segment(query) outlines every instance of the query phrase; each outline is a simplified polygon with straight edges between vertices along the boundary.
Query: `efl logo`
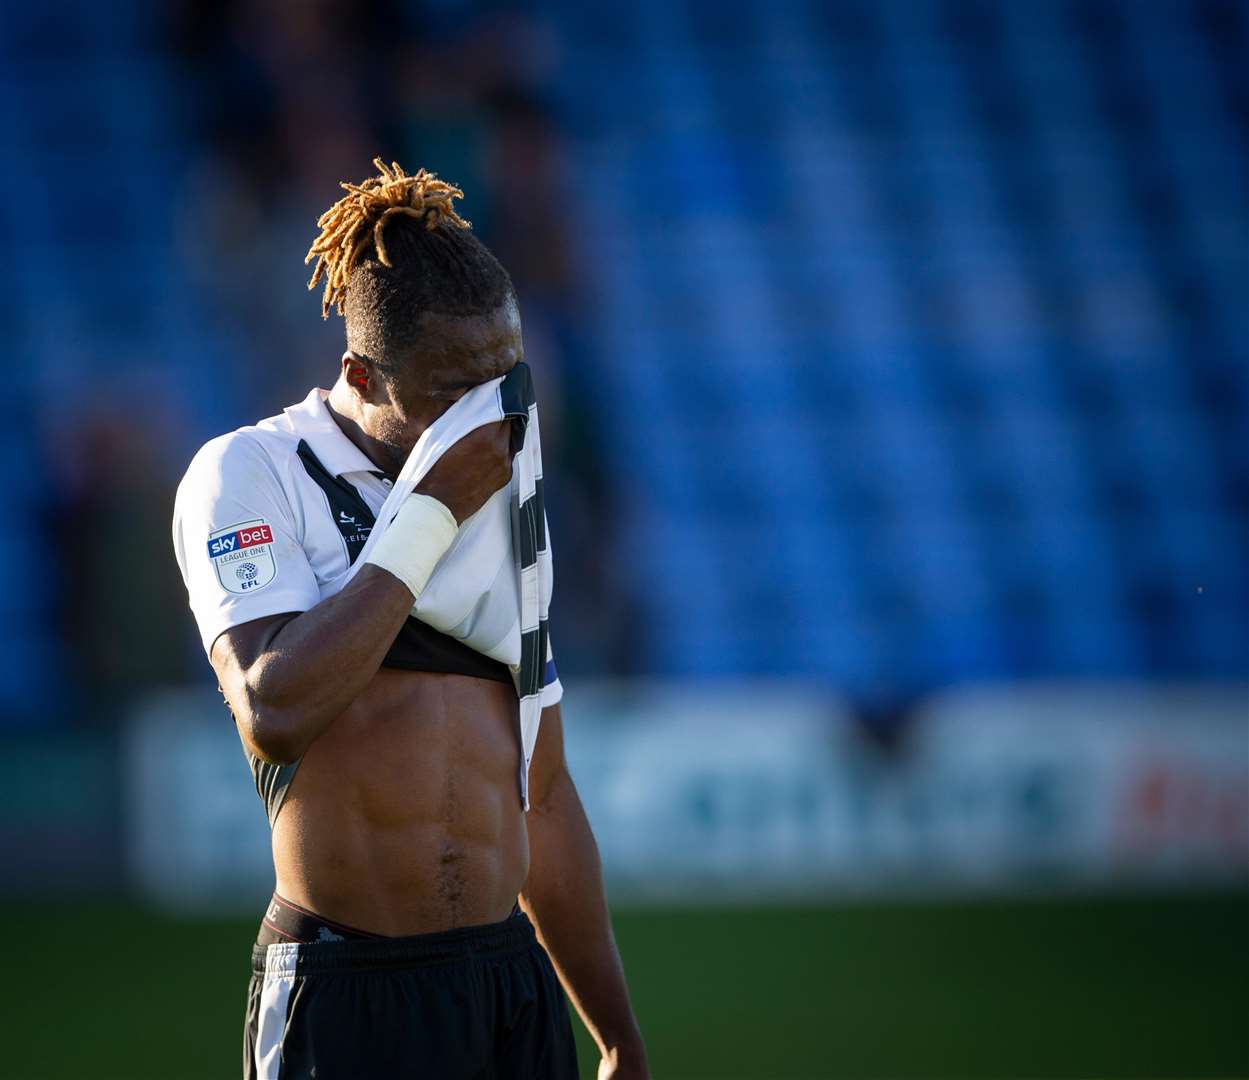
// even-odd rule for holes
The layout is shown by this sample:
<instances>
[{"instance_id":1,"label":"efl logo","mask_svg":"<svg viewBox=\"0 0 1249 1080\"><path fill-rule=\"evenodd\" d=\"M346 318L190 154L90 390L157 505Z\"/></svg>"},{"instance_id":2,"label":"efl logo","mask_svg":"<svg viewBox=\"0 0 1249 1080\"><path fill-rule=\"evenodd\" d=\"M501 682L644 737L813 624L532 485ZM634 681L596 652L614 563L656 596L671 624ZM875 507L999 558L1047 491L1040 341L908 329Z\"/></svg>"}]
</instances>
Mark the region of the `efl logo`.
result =
<instances>
[{"instance_id":1,"label":"efl logo","mask_svg":"<svg viewBox=\"0 0 1249 1080\"><path fill-rule=\"evenodd\" d=\"M209 557L213 559L254 546L273 543L271 528L262 522L209 540L207 545Z\"/></svg>"}]
</instances>

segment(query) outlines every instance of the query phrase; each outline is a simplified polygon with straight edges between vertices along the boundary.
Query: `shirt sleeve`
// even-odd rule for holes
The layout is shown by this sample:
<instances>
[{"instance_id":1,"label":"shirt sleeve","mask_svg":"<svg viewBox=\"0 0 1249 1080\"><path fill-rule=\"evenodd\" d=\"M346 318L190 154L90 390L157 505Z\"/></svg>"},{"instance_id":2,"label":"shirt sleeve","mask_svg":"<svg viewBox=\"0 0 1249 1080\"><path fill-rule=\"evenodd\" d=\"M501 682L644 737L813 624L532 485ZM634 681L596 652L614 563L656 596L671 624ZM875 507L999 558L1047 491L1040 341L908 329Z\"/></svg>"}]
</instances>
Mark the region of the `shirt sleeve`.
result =
<instances>
[{"instance_id":1,"label":"shirt sleeve","mask_svg":"<svg viewBox=\"0 0 1249 1080\"><path fill-rule=\"evenodd\" d=\"M257 440L240 431L210 441L197 453L178 488L173 519L173 545L205 652L210 652L216 637L229 628L274 614L307 611L321 599L316 578L297 536L290 504L269 456Z\"/></svg>"}]
</instances>

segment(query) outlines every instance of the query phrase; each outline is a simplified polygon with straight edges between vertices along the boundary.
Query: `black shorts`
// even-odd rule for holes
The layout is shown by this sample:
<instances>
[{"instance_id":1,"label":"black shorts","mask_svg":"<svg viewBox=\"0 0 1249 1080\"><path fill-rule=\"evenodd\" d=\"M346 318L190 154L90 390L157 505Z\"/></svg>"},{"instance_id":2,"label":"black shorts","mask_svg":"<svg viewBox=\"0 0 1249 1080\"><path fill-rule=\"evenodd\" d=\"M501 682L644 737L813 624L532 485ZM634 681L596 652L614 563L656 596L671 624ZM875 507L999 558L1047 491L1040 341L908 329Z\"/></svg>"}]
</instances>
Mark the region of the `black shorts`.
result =
<instances>
[{"instance_id":1,"label":"black shorts","mask_svg":"<svg viewBox=\"0 0 1249 1080\"><path fill-rule=\"evenodd\" d=\"M406 1078L529 1080L575 1080L578 1074L573 1036L566 1001L551 963L525 914L519 913L501 923L410 937L257 946L253 951L253 974L249 988L244 1044L244 1080L400 1080Z\"/></svg>"}]
</instances>

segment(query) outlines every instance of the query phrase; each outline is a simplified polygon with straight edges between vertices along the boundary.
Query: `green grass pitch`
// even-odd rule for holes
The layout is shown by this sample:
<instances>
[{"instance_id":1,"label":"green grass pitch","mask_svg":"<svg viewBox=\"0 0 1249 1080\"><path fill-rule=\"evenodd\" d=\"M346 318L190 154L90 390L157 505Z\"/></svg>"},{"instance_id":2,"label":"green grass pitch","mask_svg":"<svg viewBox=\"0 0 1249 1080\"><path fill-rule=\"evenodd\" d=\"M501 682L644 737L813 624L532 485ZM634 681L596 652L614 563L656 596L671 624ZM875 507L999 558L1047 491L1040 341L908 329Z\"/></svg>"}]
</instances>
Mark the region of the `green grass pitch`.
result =
<instances>
[{"instance_id":1,"label":"green grass pitch","mask_svg":"<svg viewBox=\"0 0 1249 1080\"><path fill-rule=\"evenodd\" d=\"M1019 902L861 904L787 909L620 911L616 928L658 1080L956 1077L1249 1077L1249 894ZM118 904L71 908L8 904L0 908L5 958L5 1052L0 1074L11 1080L196 1080L239 1076L242 1006L255 920L177 921ZM588 1041L580 1030L586 1077L594 1076Z\"/></svg>"}]
</instances>

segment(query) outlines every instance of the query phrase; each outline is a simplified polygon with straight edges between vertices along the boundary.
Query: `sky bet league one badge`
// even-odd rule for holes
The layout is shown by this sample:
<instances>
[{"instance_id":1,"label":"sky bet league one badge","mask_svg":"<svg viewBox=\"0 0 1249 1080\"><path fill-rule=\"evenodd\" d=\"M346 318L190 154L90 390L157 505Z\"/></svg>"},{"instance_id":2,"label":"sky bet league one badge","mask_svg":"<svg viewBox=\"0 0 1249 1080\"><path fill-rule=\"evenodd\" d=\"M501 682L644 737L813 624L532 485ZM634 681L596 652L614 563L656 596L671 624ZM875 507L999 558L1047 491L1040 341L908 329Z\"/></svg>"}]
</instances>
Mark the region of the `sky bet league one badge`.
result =
<instances>
[{"instance_id":1,"label":"sky bet league one badge","mask_svg":"<svg viewBox=\"0 0 1249 1080\"><path fill-rule=\"evenodd\" d=\"M275 579L277 569L272 549L273 537L271 528L263 518L233 525L211 534L207 544L208 556L214 565L220 584L226 591L237 594L244 594L264 588Z\"/></svg>"}]
</instances>

